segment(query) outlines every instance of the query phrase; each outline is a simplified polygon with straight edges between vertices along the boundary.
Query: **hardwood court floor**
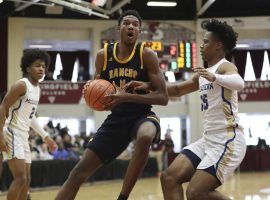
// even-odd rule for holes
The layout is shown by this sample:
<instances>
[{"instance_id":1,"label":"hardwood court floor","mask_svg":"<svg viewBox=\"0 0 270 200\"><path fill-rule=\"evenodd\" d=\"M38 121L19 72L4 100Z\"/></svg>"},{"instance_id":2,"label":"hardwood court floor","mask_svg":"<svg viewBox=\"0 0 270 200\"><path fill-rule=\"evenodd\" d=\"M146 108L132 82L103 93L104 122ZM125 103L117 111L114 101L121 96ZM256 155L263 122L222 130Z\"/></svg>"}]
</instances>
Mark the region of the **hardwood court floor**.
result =
<instances>
[{"instance_id":1,"label":"hardwood court floor","mask_svg":"<svg viewBox=\"0 0 270 200\"><path fill-rule=\"evenodd\" d=\"M234 200L270 200L270 172L264 172L258 173L238 173L220 188L218 189L225 194L229 196ZM121 179L116 181L104 182L100 182L89 185L86 185L81 188L77 196L76 200L116 200L118 194L121 188L122 183ZM148 179L140 179L137 183L129 199L130 200L163 200L162 193L160 183L158 178L150 178ZM53 200L58 188L41 191L31 191L32 200ZM6 196L1 196L0 200L4 200Z\"/></svg>"}]
</instances>

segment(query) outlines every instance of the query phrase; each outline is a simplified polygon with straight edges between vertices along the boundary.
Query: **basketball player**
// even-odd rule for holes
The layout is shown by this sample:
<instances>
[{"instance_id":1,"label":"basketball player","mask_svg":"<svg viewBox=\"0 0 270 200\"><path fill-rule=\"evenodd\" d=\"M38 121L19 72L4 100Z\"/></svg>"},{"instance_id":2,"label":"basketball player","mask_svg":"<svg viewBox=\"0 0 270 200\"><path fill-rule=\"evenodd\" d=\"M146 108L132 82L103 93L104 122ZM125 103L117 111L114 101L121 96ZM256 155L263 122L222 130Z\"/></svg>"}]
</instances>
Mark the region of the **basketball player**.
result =
<instances>
[{"instance_id":1,"label":"basketball player","mask_svg":"<svg viewBox=\"0 0 270 200\"><path fill-rule=\"evenodd\" d=\"M39 124L35 116L36 111L40 96L40 89L38 85L40 79L44 76L45 70L49 64L49 56L46 52L36 49L35 49L25 51L21 60L21 67L24 77L16 82L7 93L0 107L0 151L3 152L4 159L7 159L8 165L14 178L9 188L7 195L7 200L24 200L27 198L27 194L30 184L30 175L31 153L28 141L28 131L31 126L43 139L48 146L51 152L56 149L56 144L42 128Z\"/></svg>"},{"instance_id":2,"label":"basketball player","mask_svg":"<svg viewBox=\"0 0 270 200\"><path fill-rule=\"evenodd\" d=\"M227 23L216 20L210 20L203 26L206 31L201 47L200 45L202 58L207 62L208 68L199 67L194 68L195 74L192 79L167 86L169 96L181 96L199 90L201 101L201 109L203 116L203 122L204 132L203 137L194 143L186 147L161 176L161 183L165 200L184 200L182 184L185 182L189 182L186 193L188 200L225 200L230 199L217 191L215 189L225 182L239 165L243 159L246 151L246 145L244 137L243 128L239 123L238 112L238 108L237 91L243 89L244 85L243 79L241 78L235 65L225 59L225 54L229 52L235 47L237 39L237 34ZM149 84L138 82L131 82L124 87L132 87L139 89L149 89Z\"/></svg>"},{"instance_id":3,"label":"basketball player","mask_svg":"<svg viewBox=\"0 0 270 200\"><path fill-rule=\"evenodd\" d=\"M3 169L3 156L1 151L0 153L0 178L1 180ZM6 91L2 91L4 92L0 93L0 104L4 98L6 94Z\"/></svg>"},{"instance_id":4,"label":"basketball player","mask_svg":"<svg viewBox=\"0 0 270 200\"><path fill-rule=\"evenodd\" d=\"M167 105L168 97L164 78L158 66L158 59L155 53L144 45L137 42L141 29L141 18L137 12L133 10L125 11L119 18L118 23L118 29L120 33L120 41L113 44L105 44L104 48L99 51L96 58L96 71L95 76L109 81L115 84L117 90L116 94L108 97L112 99L111 104L106 109L111 109L112 113L107 118L98 130L93 139L89 143L83 157L70 174L67 180L58 193L56 199L59 200L70 200L75 198L81 184L103 164L109 163L124 151L132 139L136 139L136 145L134 153L130 161L124 180L121 192L118 197L118 200L126 200L131 192L137 180L147 161L150 145L154 142L159 141L160 133L159 119L151 110L151 104ZM121 87L131 80L146 81L150 81L155 91L147 94L133 94L125 92Z\"/></svg>"}]
</instances>

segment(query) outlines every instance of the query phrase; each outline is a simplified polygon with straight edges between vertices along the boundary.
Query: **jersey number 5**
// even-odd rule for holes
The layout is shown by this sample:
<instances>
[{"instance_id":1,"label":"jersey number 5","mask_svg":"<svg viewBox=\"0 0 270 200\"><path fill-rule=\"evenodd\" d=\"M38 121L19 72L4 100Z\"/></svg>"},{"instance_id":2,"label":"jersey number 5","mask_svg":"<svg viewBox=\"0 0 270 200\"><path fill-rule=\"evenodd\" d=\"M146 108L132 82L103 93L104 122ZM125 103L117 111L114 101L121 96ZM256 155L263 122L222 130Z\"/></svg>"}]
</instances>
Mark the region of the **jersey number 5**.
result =
<instances>
[{"instance_id":1,"label":"jersey number 5","mask_svg":"<svg viewBox=\"0 0 270 200\"><path fill-rule=\"evenodd\" d=\"M207 94L204 94L200 96L202 102L201 105L201 111L206 110L208 109L208 105Z\"/></svg>"}]
</instances>

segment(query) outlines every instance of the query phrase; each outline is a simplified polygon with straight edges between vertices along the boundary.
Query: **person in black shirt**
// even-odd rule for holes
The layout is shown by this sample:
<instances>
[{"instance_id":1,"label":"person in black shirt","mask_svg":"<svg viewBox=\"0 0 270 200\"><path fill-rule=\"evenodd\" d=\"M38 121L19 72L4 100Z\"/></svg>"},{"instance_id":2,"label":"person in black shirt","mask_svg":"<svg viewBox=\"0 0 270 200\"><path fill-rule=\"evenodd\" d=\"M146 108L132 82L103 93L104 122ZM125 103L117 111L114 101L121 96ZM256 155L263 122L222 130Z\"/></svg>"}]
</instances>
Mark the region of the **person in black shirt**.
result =
<instances>
[{"instance_id":1,"label":"person in black shirt","mask_svg":"<svg viewBox=\"0 0 270 200\"><path fill-rule=\"evenodd\" d=\"M166 105L168 101L168 95L166 89L165 80L163 75L159 68L158 59L154 51L144 46L144 43L138 43L137 40L141 31L141 19L139 15L136 11L126 11L120 17L118 21L118 30L120 33L120 41L113 44L105 44L104 48L99 51L96 58L96 71L95 76L109 81L114 84L117 93L107 96L112 101L104 107L112 112L107 118L98 130L94 137L89 143L82 158L72 171L67 180L61 188L55 199L58 200L69 200L74 199L82 183L102 165L108 163L114 159L124 151L132 139L136 139L136 145L134 153L130 161L124 180L121 192L117 200L126 200L131 192L137 180L147 161L150 145L154 142L158 142L160 137L160 130L159 119L151 110L151 104ZM132 88L125 88L125 84L131 81L141 81L150 82L153 88L153 92L141 94L132 90Z\"/></svg>"}]
</instances>

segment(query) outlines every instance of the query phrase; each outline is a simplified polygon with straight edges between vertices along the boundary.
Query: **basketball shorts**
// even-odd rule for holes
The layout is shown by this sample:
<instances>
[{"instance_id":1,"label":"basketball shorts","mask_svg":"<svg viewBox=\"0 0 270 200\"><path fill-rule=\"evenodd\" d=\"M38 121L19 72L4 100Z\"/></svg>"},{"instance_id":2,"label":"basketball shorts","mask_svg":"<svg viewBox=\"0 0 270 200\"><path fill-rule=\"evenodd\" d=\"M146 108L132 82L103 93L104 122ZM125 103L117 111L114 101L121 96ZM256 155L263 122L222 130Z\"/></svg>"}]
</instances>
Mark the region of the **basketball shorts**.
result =
<instances>
[{"instance_id":1,"label":"basketball shorts","mask_svg":"<svg viewBox=\"0 0 270 200\"><path fill-rule=\"evenodd\" d=\"M3 152L3 156L4 160L10 160L14 158L20 159L24 159L25 161L25 163L31 163L31 152L28 140L28 136L29 136L27 132L23 132L16 129L12 129L4 127L4 137L7 145L8 151L9 152Z\"/></svg>"},{"instance_id":2,"label":"basketball shorts","mask_svg":"<svg viewBox=\"0 0 270 200\"><path fill-rule=\"evenodd\" d=\"M146 113L134 116L122 116L111 114L108 116L92 139L88 142L87 148L88 148L95 152L105 165L120 155L127 147L132 140L136 138L136 134L141 124L147 121L151 121L155 125L157 132L156 136L153 142L159 142L160 138L160 129L159 118L152 112Z\"/></svg>"},{"instance_id":3,"label":"basketball shorts","mask_svg":"<svg viewBox=\"0 0 270 200\"><path fill-rule=\"evenodd\" d=\"M208 172L217 178L220 182L222 184L234 173L235 169L239 166L243 159L245 155L246 151L246 144L243 131L242 129L229 128L226 130L218 130L214 132L205 132L203 137L194 143L191 144L184 148L182 154L186 155L191 161L196 169L204 170Z\"/></svg>"}]
</instances>

